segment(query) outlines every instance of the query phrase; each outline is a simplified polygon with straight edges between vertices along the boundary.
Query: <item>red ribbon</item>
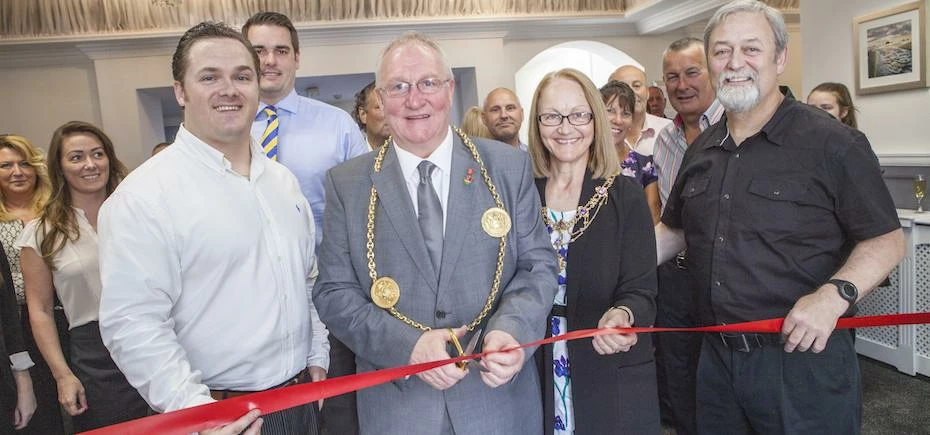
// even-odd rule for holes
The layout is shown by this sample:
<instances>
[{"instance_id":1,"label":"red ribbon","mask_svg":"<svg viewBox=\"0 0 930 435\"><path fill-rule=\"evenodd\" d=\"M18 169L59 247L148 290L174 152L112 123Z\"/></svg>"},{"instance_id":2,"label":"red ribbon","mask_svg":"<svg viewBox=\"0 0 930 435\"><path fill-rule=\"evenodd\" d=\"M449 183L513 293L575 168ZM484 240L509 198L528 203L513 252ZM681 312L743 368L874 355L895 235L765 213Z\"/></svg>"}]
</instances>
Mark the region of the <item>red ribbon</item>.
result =
<instances>
[{"instance_id":1,"label":"red ribbon","mask_svg":"<svg viewBox=\"0 0 930 435\"><path fill-rule=\"evenodd\" d=\"M82 433L87 435L144 434L156 433L167 434L189 434L231 423L252 409L260 409L263 415L332 397L413 375L448 364L481 358L492 352L486 352L436 361L385 369L261 392L121 423ZM784 319L779 318L728 325L690 328L651 328L641 327L579 330L522 345L517 348L533 347L564 340L573 340L617 333L690 332L780 333ZM843 318L838 320L836 329L919 324L930 324L930 313L915 313Z\"/></svg>"}]
</instances>

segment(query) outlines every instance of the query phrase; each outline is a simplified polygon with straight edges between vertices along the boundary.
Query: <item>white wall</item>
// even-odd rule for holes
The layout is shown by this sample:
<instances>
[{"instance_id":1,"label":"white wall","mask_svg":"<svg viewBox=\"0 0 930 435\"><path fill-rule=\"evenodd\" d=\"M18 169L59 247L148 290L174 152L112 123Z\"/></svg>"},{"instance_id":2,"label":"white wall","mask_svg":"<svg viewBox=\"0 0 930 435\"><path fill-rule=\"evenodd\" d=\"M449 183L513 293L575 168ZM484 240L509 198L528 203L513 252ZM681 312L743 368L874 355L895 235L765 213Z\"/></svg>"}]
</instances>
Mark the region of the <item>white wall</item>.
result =
<instances>
[{"instance_id":1,"label":"white wall","mask_svg":"<svg viewBox=\"0 0 930 435\"><path fill-rule=\"evenodd\" d=\"M806 73L803 79L803 97L815 86L823 81L832 81L844 83L854 92L855 81L852 24L854 17L907 3L907 0L803 0L801 4L801 32L806 35L803 48L803 59ZM884 165L897 156L902 156L930 158L930 148L925 131L927 114L930 110L930 89L917 89L880 94L853 96L854 103L859 109L858 118L860 130L865 132Z\"/></svg>"}]
</instances>

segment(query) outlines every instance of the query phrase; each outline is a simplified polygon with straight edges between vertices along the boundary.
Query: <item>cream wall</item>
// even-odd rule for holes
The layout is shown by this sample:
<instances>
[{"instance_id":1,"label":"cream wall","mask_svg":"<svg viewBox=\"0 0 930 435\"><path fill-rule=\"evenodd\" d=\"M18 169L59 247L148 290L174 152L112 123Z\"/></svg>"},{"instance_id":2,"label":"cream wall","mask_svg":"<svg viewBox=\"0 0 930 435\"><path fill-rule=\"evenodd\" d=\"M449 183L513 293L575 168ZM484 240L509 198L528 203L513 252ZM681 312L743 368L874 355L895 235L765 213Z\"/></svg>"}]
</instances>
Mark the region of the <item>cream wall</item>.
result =
<instances>
[{"instance_id":1,"label":"cream wall","mask_svg":"<svg viewBox=\"0 0 930 435\"><path fill-rule=\"evenodd\" d=\"M854 59L852 25L853 19L858 16L907 3L905 0L805 0L801 2L801 30L807 36L803 49L803 59L807 72L803 80L804 95L821 82L832 81L844 83L854 92ZM902 163L930 162L930 148L924 131L927 114L930 110L930 89L917 89L870 95L853 95L854 103L859 109L858 118L860 130L866 133L883 164L894 163L896 158L903 158Z\"/></svg>"},{"instance_id":2,"label":"cream wall","mask_svg":"<svg viewBox=\"0 0 930 435\"><path fill-rule=\"evenodd\" d=\"M156 53L146 50L137 55L132 51L95 50L92 54L96 59L83 65L0 69L0 92L10 103L0 106L0 132L20 132L45 147L53 130L63 122L78 119L99 123L113 139L121 159L130 167L135 167L147 158L151 147L162 139L163 132L157 99L146 93L144 89L170 86L170 48ZM474 67L478 102L494 87L514 87L514 72L542 50L570 40L566 38L556 39L511 40L500 37L458 38L440 40L453 67ZM383 43L330 45L311 40L302 41L300 76L308 76L365 73L374 71ZM627 53L644 65L649 81L661 79L661 53L668 43L689 33L699 37L703 27L699 24L657 36L628 36L585 38L613 46ZM795 56L782 79L794 89L799 89L800 63ZM792 37L792 52L801 40L795 31Z\"/></svg>"},{"instance_id":3,"label":"cream wall","mask_svg":"<svg viewBox=\"0 0 930 435\"><path fill-rule=\"evenodd\" d=\"M72 120L82 120L100 124L100 111L97 102L97 86L93 65L89 60L86 64L27 68L0 69L0 93L4 102L0 106L0 133L15 133L26 137L39 147L47 148L53 132L59 125Z\"/></svg>"}]
</instances>

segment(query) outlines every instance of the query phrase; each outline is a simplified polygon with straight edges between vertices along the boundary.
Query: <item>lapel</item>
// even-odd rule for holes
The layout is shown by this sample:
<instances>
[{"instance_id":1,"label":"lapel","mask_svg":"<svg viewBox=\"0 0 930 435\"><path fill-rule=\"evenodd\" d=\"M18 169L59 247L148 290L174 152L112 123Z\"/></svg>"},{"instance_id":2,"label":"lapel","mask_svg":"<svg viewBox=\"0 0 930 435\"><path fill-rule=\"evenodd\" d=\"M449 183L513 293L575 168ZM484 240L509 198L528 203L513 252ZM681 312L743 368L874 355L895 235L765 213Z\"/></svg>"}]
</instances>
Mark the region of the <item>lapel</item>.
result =
<instances>
[{"instance_id":1,"label":"lapel","mask_svg":"<svg viewBox=\"0 0 930 435\"><path fill-rule=\"evenodd\" d=\"M384 211L388 221L393 228L416 268L433 291L437 291L436 275L430 261L417 261L430 258L421 232L417 224L417 220L400 166L392 143L383 159L381 172L371 172L371 180L377 191L379 208ZM376 232L386 230L383 219L376 219ZM381 256L392 250L389 246L388 250L381 249ZM370 192L365 192L366 197Z\"/></svg>"},{"instance_id":2,"label":"lapel","mask_svg":"<svg viewBox=\"0 0 930 435\"><path fill-rule=\"evenodd\" d=\"M465 146L458 134L453 133L453 153L450 177L449 196L447 202L447 219L444 239L439 288L448 288L449 282L452 278L454 269L469 236L485 209L481 205L481 195L491 196L483 178L480 174L479 167L472 157L471 153ZM466 185L463 180L469 168L474 170L472 183Z\"/></svg>"}]
</instances>

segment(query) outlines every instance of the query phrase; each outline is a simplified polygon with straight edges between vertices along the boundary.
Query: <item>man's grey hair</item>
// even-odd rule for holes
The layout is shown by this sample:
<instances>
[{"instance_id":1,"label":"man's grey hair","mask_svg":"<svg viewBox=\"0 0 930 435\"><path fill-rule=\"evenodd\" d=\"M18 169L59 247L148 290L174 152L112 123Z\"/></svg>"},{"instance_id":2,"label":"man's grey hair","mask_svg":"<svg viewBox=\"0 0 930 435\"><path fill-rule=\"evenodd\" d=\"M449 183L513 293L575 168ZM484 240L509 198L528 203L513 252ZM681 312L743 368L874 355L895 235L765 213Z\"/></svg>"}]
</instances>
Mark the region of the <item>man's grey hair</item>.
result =
<instances>
[{"instance_id":1,"label":"man's grey hair","mask_svg":"<svg viewBox=\"0 0 930 435\"><path fill-rule=\"evenodd\" d=\"M718 9L709 21L704 32L704 42L705 52L710 52L709 42L711 34L720 23L730 15L738 13L761 13L768 22L772 30L775 44L775 56L776 58L786 50L788 41L788 34L783 15L776 9L760 1L754 0L736 0Z\"/></svg>"},{"instance_id":2,"label":"man's grey hair","mask_svg":"<svg viewBox=\"0 0 930 435\"><path fill-rule=\"evenodd\" d=\"M704 41L695 37L688 36L679 39L672 42L663 52L662 58L664 59L671 53L675 53L683 51L688 49L694 46L701 46L701 48L704 48Z\"/></svg>"},{"instance_id":3,"label":"man's grey hair","mask_svg":"<svg viewBox=\"0 0 930 435\"><path fill-rule=\"evenodd\" d=\"M454 78L453 74L444 51L440 45L433 39L422 33L414 31L407 31L390 42L382 51L376 67L376 83L381 83L381 77L380 77L382 65L386 56L396 49L410 45L419 45L429 49L438 55L443 70L447 72L449 80Z\"/></svg>"}]
</instances>

